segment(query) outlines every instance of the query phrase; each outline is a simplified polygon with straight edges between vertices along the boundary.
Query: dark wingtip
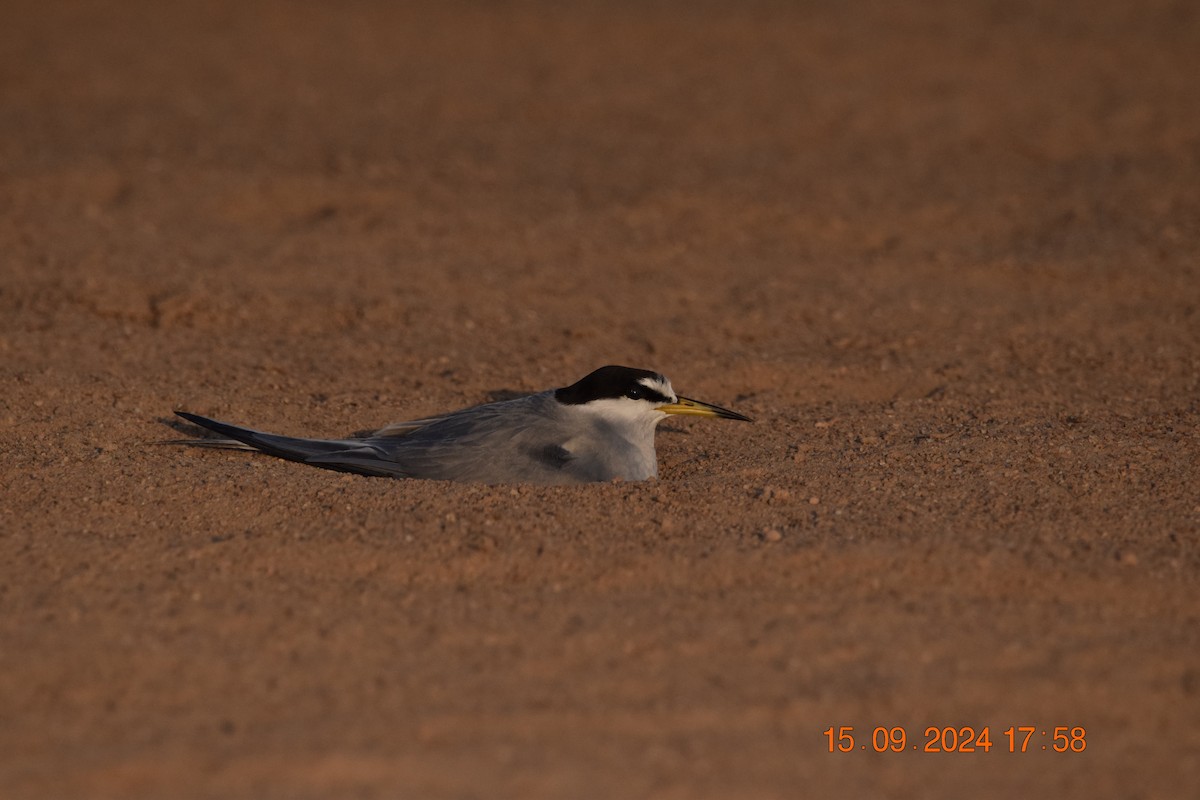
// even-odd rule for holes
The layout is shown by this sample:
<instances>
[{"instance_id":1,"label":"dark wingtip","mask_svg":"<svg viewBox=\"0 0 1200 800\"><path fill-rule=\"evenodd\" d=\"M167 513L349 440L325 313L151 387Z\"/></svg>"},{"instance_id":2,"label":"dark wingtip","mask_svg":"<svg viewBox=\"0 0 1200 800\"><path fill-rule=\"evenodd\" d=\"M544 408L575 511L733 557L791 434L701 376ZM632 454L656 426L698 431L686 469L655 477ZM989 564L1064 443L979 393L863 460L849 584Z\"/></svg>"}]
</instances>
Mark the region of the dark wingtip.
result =
<instances>
[{"instance_id":1,"label":"dark wingtip","mask_svg":"<svg viewBox=\"0 0 1200 800\"><path fill-rule=\"evenodd\" d=\"M237 434L246 432L234 426L204 416L183 411L175 411L174 413L181 418L193 424L219 434L244 441L243 437Z\"/></svg>"}]
</instances>

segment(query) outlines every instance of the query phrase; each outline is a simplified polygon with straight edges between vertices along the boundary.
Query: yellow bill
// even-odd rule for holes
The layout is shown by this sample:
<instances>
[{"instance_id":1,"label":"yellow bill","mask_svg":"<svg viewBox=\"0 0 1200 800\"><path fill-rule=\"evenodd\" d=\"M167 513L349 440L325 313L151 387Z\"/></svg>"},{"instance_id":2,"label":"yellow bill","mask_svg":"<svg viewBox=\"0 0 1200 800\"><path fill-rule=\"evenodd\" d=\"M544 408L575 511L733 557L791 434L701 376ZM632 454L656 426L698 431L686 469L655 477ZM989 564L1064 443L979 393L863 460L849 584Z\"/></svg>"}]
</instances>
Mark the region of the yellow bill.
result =
<instances>
[{"instance_id":1,"label":"yellow bill","mask_svg":"<svg viewBox=\"0 0 1200 800\"><path fill-rule=\"evenodd\" d=\"M731 410L684 397L678 397L675 403L658 406L657 410L667 414L680 415L689 415L730 419L751 422L750 418Z\"/></svg>"}]
</instances>

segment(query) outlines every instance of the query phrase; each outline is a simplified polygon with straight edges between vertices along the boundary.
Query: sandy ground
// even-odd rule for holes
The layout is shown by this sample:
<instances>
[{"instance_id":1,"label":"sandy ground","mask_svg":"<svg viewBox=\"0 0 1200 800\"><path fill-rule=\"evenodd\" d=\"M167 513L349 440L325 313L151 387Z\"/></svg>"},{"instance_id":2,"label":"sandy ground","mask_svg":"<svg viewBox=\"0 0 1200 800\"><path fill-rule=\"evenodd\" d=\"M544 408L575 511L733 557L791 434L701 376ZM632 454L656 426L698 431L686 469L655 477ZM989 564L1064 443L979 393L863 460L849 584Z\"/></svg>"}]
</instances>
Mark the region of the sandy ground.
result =
<instances>
[{"instance_id":1,"label":"sandy ground","mask_svg":"<svg viewBox=\"0 0 1200 800\"><path fill-rule=\"evenodd\" d=\"M0 788L3 798L394 798L1184 797L1200 782L1200 474L1200 17L1193 3L540 4L10 3L0 30ZM491 487L350 477L251 455L160 447L176 408L281 432L330 436L571 381L607 362L661 369L682 393L745 411L756 424L679 420L659 429L660 480L573 488ZM925 753L926 727L989 727L991 751ZM875 727L905 727L904 752L874 753ZM1081 727L1084 752L1053 752L1055 726ZM854 726L854 752L829 754L829 727ZM1008 753L1009 727L1035 726L1027 753Z\"/></svg>"}]
</instances>

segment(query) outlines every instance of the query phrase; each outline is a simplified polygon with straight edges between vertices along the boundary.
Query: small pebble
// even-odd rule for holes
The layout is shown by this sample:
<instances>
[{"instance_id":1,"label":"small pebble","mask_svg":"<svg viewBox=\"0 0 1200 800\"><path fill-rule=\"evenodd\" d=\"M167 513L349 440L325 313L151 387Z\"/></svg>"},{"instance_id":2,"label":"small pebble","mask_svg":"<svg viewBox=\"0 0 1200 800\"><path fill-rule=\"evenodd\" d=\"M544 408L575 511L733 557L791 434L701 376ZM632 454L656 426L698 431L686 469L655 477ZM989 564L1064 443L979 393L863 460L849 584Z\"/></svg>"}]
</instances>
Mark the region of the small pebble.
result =
<instances>
[{"instance_id":1,"label":"small pebble","mask_svg":"<svg viewBox=\"0 0 1200 800\"><path fill-rule=\"evenodd\" d=\"M768 503L786 502L790 498L790 494L789 490L782 488L770 486L766 486L759 490L759 497Z\"/></svg>"},{"instance_id":2,"label":"small pebble","mask_svg":"<svg viewBox=\"0 0 1200 800\"><path fill-rule=\"evenodd\" d=\"M782 540L783 536L782 532L776 529L768 528L763 531L762 536L764 540L769 543L776 543Z\"/></svg>"}]
</instances>

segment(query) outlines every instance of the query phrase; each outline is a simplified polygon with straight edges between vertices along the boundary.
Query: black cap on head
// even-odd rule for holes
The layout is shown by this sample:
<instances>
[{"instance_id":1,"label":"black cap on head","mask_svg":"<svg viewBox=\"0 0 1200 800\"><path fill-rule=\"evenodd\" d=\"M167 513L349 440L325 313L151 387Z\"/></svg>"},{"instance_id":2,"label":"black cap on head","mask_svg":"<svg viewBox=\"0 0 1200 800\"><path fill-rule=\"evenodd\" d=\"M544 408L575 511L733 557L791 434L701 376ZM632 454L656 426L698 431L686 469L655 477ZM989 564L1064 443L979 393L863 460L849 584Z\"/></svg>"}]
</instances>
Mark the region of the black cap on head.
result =
<instances>
[{"instance_id":1,"label":"black cap on head","mask_svg":"<svg viewBox=\"0 0 1200 800\"><path fill-rule=\"evenodd\" d=\"M611 365L597 369L574 384L555 390L555 398L561 403L570 405L587 403L592 400L627 397L668 403L674 400L642 382L648 379L656 383L665 383L666 379L660 374L652 371L622 366Z\"/></svg>"}]
</instances>

